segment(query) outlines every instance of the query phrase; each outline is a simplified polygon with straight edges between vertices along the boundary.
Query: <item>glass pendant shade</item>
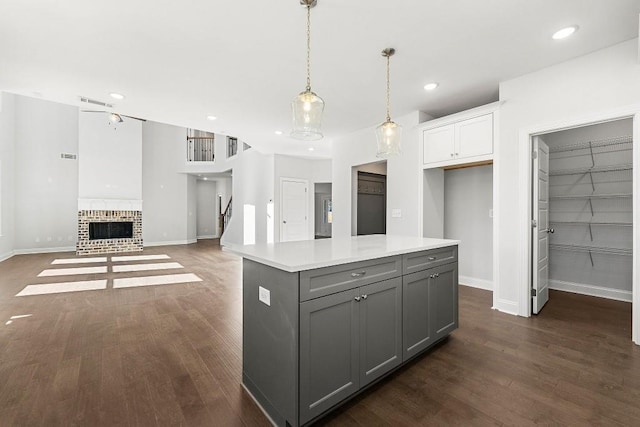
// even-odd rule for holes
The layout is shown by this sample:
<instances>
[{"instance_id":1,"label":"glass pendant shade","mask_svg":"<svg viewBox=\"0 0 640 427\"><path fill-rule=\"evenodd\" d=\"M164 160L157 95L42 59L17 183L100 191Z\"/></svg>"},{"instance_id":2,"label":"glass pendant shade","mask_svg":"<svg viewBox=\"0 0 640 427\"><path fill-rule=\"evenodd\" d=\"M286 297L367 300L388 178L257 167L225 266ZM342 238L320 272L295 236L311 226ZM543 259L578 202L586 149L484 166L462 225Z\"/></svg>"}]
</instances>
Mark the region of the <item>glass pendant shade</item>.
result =
<instances>
[{"instance_id":1,"label":"glass pendant shade","mask_svg":"<svg viewBox=\"0 0 640 427\"><path fill-rule=\"evenodd\" d=\"M401 150L401 142L402 126L390 120L388 120L376 127L377 147L377 157L387 157L400 154Z\"/></svg>"},{"instance_id":2,"label":"glass pendant shade","mask_svg":"<svg viewBox=\"0 0 640 427\"><path fill-rule=\"evenodd\" d=\"M312 141L322 139L323 135L321 129L321 125L324 106L324 100L308 89L294 98L292 102L293 122L293 129L290 136L297 139Z\"/></svg>"}]
</instances>

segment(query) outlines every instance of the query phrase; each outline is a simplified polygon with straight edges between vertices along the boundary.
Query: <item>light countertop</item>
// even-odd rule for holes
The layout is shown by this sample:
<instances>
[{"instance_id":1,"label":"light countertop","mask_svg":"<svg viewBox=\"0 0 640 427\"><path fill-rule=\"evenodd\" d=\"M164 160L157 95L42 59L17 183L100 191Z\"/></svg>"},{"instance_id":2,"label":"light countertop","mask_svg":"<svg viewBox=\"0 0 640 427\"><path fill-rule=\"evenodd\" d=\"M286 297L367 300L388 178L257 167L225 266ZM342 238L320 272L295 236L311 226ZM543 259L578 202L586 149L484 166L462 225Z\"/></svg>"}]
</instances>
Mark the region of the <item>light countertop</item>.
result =
<instances>
[{"instance_id":1,"label":"light countertop","mask_svg":"<svg viewBox=\"0 0 640 427\"><path fill-rule=\"evenodd\" d=\"M223 245L223 250L231 252L248 259L289 272L295 272L348 263L438 248L457 245L461 241L453 240L387 235L369 235L337 238L265 244L247 245Z\"/></svg>"}]
</instances>

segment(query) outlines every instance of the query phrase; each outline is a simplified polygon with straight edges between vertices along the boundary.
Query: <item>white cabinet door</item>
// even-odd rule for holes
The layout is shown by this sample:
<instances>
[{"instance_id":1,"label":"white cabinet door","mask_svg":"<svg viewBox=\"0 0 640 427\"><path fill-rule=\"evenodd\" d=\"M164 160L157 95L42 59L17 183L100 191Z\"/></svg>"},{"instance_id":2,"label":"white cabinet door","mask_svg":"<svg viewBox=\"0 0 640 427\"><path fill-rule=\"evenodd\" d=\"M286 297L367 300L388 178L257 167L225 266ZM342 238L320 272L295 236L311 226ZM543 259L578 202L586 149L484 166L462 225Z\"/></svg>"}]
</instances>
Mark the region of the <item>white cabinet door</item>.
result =
<instances>
[{"instance_id":1,"label":"white cabinet door","mask_svg":"<svg viewBox=\"0 0 640 427\"><path fill-rule=\"evenodd\" d=\"M423 131L423 163L426 164L454 159L454 124Z\"/></svg>"},{"instance_id":2,"label":"white cabinet door","mask_svg":"<svg viewBox=\"0 0 640 427\"><path fill-rule=\"evenodd\" d=\"M482 116L456 123L455 142L455 146L454 157L460 159L477 156L493 154L493 114L488 114Z\"/></svg>"}]
</instances>

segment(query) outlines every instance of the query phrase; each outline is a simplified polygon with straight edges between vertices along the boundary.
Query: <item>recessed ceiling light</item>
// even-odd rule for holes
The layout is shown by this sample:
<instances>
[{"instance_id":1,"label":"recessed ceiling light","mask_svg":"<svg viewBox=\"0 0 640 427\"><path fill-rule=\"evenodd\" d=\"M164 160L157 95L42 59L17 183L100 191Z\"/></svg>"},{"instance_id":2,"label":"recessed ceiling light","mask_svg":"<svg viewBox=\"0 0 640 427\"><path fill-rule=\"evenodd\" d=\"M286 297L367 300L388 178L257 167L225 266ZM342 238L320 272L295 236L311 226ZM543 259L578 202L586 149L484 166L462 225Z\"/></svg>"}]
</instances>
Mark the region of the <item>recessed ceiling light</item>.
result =
<instances>
[{"instance_id":1,"label":"recessed ceiling light","mask_svg":"<svg viewBox=\"0 0 640 427\"><path fill-rule=\"evenodd\" d=\"M314 147L310 147L309 146L308 151L313 151L316 149Z\"/></svg>"},{"instance_id":2,"label":"recessed ceiling light","mask_svg":"<svg viewBox=\"0 0 640 427\"><path fill-rule=\"evenodd\" d=\"M211 121L216 120L217 118L217 117L212 115L208 115L206 118Z\"/></svg>"},{"instance_id":3,"label":"recessed ceiling light","mask_svg":"<svg viewBox=\"0 0 640 427\"><path fill-rule=\"evenodd\" d=\"M205 180L205 181L209 179L206 177L204 177L203 180Z\"/></svg>"},{"instance_id":4,"label":"recessed ceiling light","mask_svg":"<svg viewBox=\"0 0 640 427\"><path fill-rule=\"evenodd\" d=\"M434 83L429 83L424 86L424 88L425 90L430 91L436 89L439 85L438 83L432 82Z\"/></svg>"},{"instance_id":5,"label":"recessed ceiling light","mask_svg":"<svg viewBox=\"0 0 640 427\"><path fill-rule=\"evenodd\" d=\"M570 36L575 33L578 29L579 27L576 25L568 27L559 30L554 33L552 37L553 39L558 40L566 38Z\"/></svg>"},{"instance_id":6,"label":"recessed ceiling light","mask_svg":"<svg viewBox=\"0 0 640 427\"><path fill-rule=\"evenodd\" d=\"M279 130L275 131L275 134L278 135L282 135L283 133L283 131Z\"/></svg>"},{"instance_id":7,"label":"recessed ceiling light","mask_svg":"<svg viewBox=\"0 0 640 427\"><path fill-rule=\"evenodd\" d=\"M111 94L110 92L110 96L115 99L119 100L123 100L125 97L125 96L119 93L112 92Z\"/></svg>"}]
</instances>

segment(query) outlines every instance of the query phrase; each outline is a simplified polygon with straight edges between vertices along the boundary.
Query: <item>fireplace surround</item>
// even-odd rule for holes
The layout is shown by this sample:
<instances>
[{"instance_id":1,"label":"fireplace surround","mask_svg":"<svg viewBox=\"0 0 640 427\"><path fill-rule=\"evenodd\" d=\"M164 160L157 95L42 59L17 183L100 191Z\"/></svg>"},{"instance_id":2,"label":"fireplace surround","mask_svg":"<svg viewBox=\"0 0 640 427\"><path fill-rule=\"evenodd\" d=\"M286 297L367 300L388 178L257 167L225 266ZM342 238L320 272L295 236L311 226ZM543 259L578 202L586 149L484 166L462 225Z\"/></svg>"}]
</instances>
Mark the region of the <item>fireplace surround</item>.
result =
<instances>
[{"instance_id":1,"label":"fireplace surround","mask_svg":"<svg viewBox=\"0 0 640 427\"><path fill-rule=\"evenodd\" d=\"M78 240L76 249L77 255L84 255L143 251L142 224L142 210L79 210L78 215ZM113 227L105 226L110 223L112 224L131 223L131 237L123 237L129 233L119 234L121 237L113 238L109 238L114 234L105 236L103 231ZM96 230L102 237L96 238ZM121 228L117 226L114 228Z\"/></svg>"}]
</instances>

